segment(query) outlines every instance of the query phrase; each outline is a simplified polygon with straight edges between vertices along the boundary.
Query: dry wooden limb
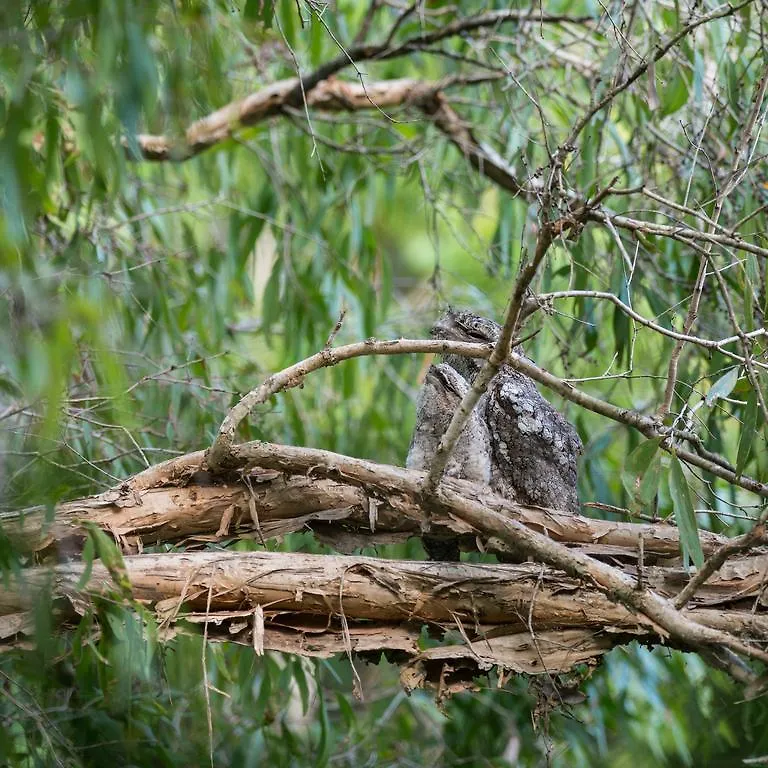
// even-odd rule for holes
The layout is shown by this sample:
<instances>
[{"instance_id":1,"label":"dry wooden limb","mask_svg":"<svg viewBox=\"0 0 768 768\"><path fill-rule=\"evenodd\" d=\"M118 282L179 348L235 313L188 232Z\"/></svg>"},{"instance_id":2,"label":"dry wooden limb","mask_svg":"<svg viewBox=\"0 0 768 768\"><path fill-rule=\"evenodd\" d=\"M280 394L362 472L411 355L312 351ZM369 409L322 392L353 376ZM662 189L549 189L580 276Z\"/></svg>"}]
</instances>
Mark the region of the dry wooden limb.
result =
<instances>
[{"instance_id":1,"label":"dry wooden limb","mask_svg":"<svg viewBox=\"0 0 768 768\"><path fill-rule=\"evenodd\" d=\"M287 106L292 106L290 98L299 83L297 77L276 82L238 101L232 102L191 125L187 130L183 141L179 143L168 137L144 134L137 136L137 144L145 160L185 160L231 137L235 131L281 114ZM402 79L362 84L342 81L331 77L315 85L306 95L306 107L327 111L354 111L364 109L385 109L417 102L429 97L447 85L451 81L424 81L413 79Z\"/></svg>"},{"instance_id":2,"label":"dry wooden limb","mask_svg":"<svg viewBox=\"0 0 768 768\"><path fill-rule=\"evenodd\" d=\"M537 564L505 565L391 561L372 558L259 552L196 552L180 554L149 554L125 557L126 572L134 599L154 612L166 638L190 624L209 622L208 636L280 651L325 656L351 649L356 652L398 651L423 672L432 664L457 664L476 673L495 664L520 673L564 672L633 639L654 645L669 640L653 621L616 603L593 586ZM0 635L7 646L23 641L33 631L29 612L42 589L51 582L64 617L81 615L95 595L114 596L113 580L106 568L96 562L84 587L79 586L87 564L72 561L55 567L27 569L10 589L0 591ZM684 614L703 626L727 629L737 635L768 642L768 617L745 610L694 608ZM468 642L457 646L443 646L421 655L417 641L424 625L439 637L447 630L458 630ZM417 675L413 665L405 676Z\"/></svg>"},{"instance_id":3,"label":"dry wooden limb","mask_svg":"<svg viewBox=\"0 0 768 768\"><path fill-rule=\"evenodd\" d=\"M2 514L0 523L17 551L44 553L47 549L68 555L76 553L85 534L84 524L93 523L112 535L125 553L136 553L146 546L166 543L219 541L242 536L268 539L310 527L324 539L344 551L419 535L426 517L419 494L412 491L424 473L341 456L355 466L356 477L344 477L350 468L340 465L337 478L312 477L305 460L294 461L295 448L270 444L269 449L273 461L281 461L282 470L256 468L215 485L203 471L203 452L183 456L147 471L103 494L58 504L49 523L43 507ZM445 478L446 487L555 540L593 555L634 563L638 556L638 544L642 538L646 564L656 557L678 557L680 550L678 528L665 524L642 524L594 519L518 504L498 497L466 481ZM438 511L432 518L432 526L446 535L465 535L465 546L474 547L474 536L468 527L449 515ZM710 555L729 541L724 537L704 531L700 532L704 553Z\"/></svg>"},{"instance_id":4,"label":"dry wooden limb","mask_svg":"<svg viewBox=\"0 0 768 768\"><path fill-rule=\"evenodd\" d=\"M447 477L430 499L422 498L423 473L312 449L251 442L234 447L227 480L214 485L201 452L163 463L103 495L60 505L51 527L45 528L43 511L28 513L13 527L5 515L4 528L22 546L34 549L82 535L81 525L90 521L111 532L126 551L140 551L143 544L182 539L216 540L247 534L266 537L309 525L323 525L333 539L345 528L361 542L375 541L375 537L420 533L428 503L435 521L456 535L478 532L487 540L498 537L516 552L533 556L539 563L510 570L501 567L408 563L396 563L330 556L313 561L293 553L265 569L254 552L243 561L224 553L191 553L172 557L145 554L127 559L136 598L158 606L180 605L180 594L199 615L212 583L213 611L226 610L241 624L256 605L277 612L263 647L288 648L278 643L291 620L321 622L305 637L291 636L306 652L331 653L352 629L367 638L359 648L403 650L404 633L390 646L368 625L344 630L350 616L361 622L410 622L406 636L417 635L412 623L480 628L500 624L514 626L513 648L529 647L537 631L579 630L579 646L589 658L600 656L621 638L639 633L649 641L696 649L727 647L743 656L763 659L767 655L753 642L768 639L766 619L761 612L766 555L743 557L727 563L701 587L688 611L676 611L670 601L688 581L688 574L676 568L652 567L652 555L677 555L679 543L675 527L608 522L516 505L467 482ZM10 638L24 637L31 624L20 592L0 592L3 633ZM56 567L57 588L77 604L76 586L85 565L73 562ZM617 634L609 643L601 635L596 646L590 646L586 626ZM703 533L704 548L709 554L723 546L724 538ZM245 642L255 631L228 627L225 636ZM518 656L500 661L510 669L529 669ZM94 570L95 583L106 589L106 571ZM24 571L32 582L43 578L43 570ZM549 671L563 669L564 659L548 661ZM645 558L640 564L636 548L642 539ZM520 623L530 616L537 619L533 629ZM205 583L196 582L198 571L209 576ZM608 563L585 555L585 550L603 557ZM470 572L446 571L442 568L470 568ZM536 591L531 588L531 572L536 572ZM469 644L460 653L474 657ZM516 635L529 633L528 643Z\"/></svg>"},{"instance_id":5,"label":"dry wooden limb","mask_svg":"<svg viewBox=\"0 0 768 768\"><path fill-rule=\"evenodd\" d=\"M645 615L667 632L676 642L693 648L724 647L740 655L768 663L768 653L757 647L748 645L729 633L698 624L676 609L671 602L648 589L614 567L568 548L500 513L489 509L481 503L451 489L447 483L440 486L424 502L431 509L449 514L486 536L497 537L516 551L579 578L589 580L613 599ZM249 462L264 467L283 469L286 461L303 466L304 471L327 477L346 477L367 486L382 482L381 478L370 478L370 463L326 451L282 446L278 452L273 445L264 443L246 443L233 448L232 459L237 462ZM399 488L414 494L420 494L424 484L399 468L389 467L389 480L394 480Z\"/></svg>"},{"instance_id":6,"label":"dry wooden limb","mask_svg":"<svg viewBox=\"0 0 768 768\"><path fill-rule=\"evenodd\" d=\"M236 467L238 462L233 462L233 451L238 426L256 406L267 401L275 393L302 383L305 376L321 368L332 366L351 358L372 355L393 355L420 352L448 354L487 359L495 350L490 345L440 340L424 340L402 339L387 341L371 339L366 341L323 350L269 377L257 388L246 394L227 414L206 457L209 466L214 470ZM696 466L735 485L768 499L768 485L743 474L737 474L722 458L701 450L701 440L697 435L667 427L654 418L628 408L623 408L595 397L546 371L521 355L511 352L505 360L506 364L579 406L637 430L649 438L664 437L659 446L664 450L673 453L685 463ZM154 467L131 480L147 487L161 476ZM697 453L681 447L672 438L691 440L698 445ZM166 469L175 466L172 462L165 462Z\"/></svg>"}]
</instances>

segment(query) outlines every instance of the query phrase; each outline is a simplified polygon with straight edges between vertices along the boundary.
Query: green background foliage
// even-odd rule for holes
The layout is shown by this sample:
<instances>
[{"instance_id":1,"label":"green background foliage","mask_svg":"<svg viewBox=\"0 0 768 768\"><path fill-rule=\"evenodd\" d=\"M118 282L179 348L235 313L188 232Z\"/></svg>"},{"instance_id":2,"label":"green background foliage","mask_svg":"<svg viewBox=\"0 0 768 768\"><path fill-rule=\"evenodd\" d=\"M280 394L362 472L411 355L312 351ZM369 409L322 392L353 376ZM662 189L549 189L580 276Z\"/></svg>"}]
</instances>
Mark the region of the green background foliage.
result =
<instances>
[{"instance_id":1,"label":"green background foliage","mask_svg":"<svg viewBox=\"0 0 768 768\"><path fill-rule=\"evenodd\" d=\"M184 163L137 161L137 132L180 136L192 121L281 78L310 73L355 38L367 5L339 0L333 8L284 0L186 2L70 0L22 3L10 0L0 10L0 501L9 510L95 493L164 458L208 446L228 408L266 375L322 348L343 309L347 313L336 343L375 337L422 337L447 302L500 319L516 271L537 236L537 206L485 181L419 112L409 109L306 115L302 109L236 132L234 137ZM740 690L693 656L631 647L615 651L583 686L585 701L546 712L537 686L516 678L496 690L496 677L479 681L480 690L438 705L429 692L402 693L395 666L357 664L365 699L355 700L350 661L310 662L179 637L165 644L148 618L106 600L70 634L51 626L49 605L37 606L37 647L0 656L0 765L191 765L243 765L506 765L519 750L519 765L595 766L726 765L767 751L764 704L738 702ZM654 68L655 94L645 78L590 121L565 169L568 183L584 197L616 179L620 188L650 185L669 199L697 201L711 214L720 165L728 166L761 68L759 8L750 5L735 16L706 24ZM543 10L595 19L584 45L556 26L499 28L497 37L455 36L439 44L440 54L418 50L357 66L368 81L408 77L430 80L503 65L517 78L448 91L462 117L523 176L533 174L549 160L533 93L546 114L547 142L557 147L592 97L604 94L624 61L602 2L559 0ZM254 414L239 437L312 446L400 465L406 456L423 358L370 357L319 372ZM565 300L533 318L527 352L540 365L617 405L651 413L661 400L673 341L641 327L609 303L584 296ZM737 534L755 510L755 499L707 475L694 475L646 448L632 430L558 401L586 443L579 480L582 500L678 515L695 524L689 550L695 560L695 525ZM698 267L698 255L682 243L650 235L617 239L606 229L588 225L578 240L556 242L535 285L537 291L608 290L663 326L680 330ZM730 359L698 349L683 356L673 417L690 406L708 444L754 478L767 478L764 430L750 383ZM756 256L740 252L724 275L747 333L765 322L765 267ZM683 6L651 3L628 36L643 53L688 20ZM765 186L756 171L728 199L723 214L731 225L765 202ZM705 292L697 333L717 340L733 333L717 291ZM385 7L374 18L369 37L382 40L397 16ZM384 557L423 557L416 540L375 552ZM281 540L281 548L326 551L307 533ZM429 25L452 22L457 8L431 1ZM743 223L740 232L766 246L764 215ZM615 212L639 215L636 198L615 194L609 202ZM397 40L419 34L425 20L416 12L399 27ZM589 59L589 78L552 49ZM3 569L26 565L0 540ZM461 2L461 16L488 11L494 3ZM670 215L649 213L649 219L671 224ZM700 136L704 163L690 147ZM635 495L634 479L652 477Z\"/></svg>"}]
</instances>

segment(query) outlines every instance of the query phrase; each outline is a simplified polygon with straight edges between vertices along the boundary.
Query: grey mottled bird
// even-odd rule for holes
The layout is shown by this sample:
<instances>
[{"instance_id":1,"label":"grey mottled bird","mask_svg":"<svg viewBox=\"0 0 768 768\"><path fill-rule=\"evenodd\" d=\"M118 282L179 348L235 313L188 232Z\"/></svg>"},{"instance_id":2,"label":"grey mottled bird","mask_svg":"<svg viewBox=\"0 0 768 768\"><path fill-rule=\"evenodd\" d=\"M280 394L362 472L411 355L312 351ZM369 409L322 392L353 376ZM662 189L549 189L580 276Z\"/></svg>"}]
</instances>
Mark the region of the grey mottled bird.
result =
<instances>
[{"instance_id":1,"label":"grey mottled bird","mask_svg":"<svg viewBox=\"0 0 768 768\"><path fill-rule=\"evenodd\" d=\"M490 488L497 494L516 501L558 509L575 514L579 512L577 489L577 460L582 450L582 444L574 428L540 393L530 378L504 364L492 382L486 395L476 408L482 412L490 434L491 450L491 469ZM448 310L433 326L432 333L435 337L463 341L494 343L499 339L500 327L495 322L466 311ZM446 357L446 363L452 366L470 383L484 362L452 355ZM519 346L515 351L521 353Z\"/></svg>"},{"instance_id":2,"label":"grey mottled bird","mask_svg":"<svg viewBox=\"0 0 768 768\"><path fill-rule=\"evenodd\" d=\"M416 424L406 462L407 467L415 469L428 469L438 445L463 397L469 388L467 381L455 368L446 363L430 366L417 401ZM449 459L446 470L448 476L469 480L487 485L490 479L491 455L488 430L481 411L474 409ZM425 536L423 540L424 546L432 560L459 560L459 548L456 539L441 539Z\"/></svg>"}]
</instances>

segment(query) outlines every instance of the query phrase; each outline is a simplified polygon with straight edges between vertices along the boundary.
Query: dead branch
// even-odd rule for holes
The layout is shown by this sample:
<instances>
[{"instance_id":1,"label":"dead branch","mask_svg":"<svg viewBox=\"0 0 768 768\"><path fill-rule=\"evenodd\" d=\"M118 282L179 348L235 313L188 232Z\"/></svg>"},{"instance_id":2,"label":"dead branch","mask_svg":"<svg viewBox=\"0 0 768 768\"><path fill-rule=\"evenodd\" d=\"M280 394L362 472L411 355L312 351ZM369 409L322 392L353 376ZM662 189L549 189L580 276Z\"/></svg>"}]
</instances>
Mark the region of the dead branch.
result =
<instances>
[{"instance_id":1,"label":"dead branch","mask_svg":"<svg viewBox=\"0 0 768 768\"><path fill-rule=\"evenodd\" d=\"M419 495L408 491L422 480L422 473L360 460L343 459L356 462L356 477L348 477L345 466L339 466L336 479L315 477L304 461L297 464L283 446L269 445L273 457L282 457L283 470L254 469L216 482L205 471L202 451L161 464L100 495L58 504L50 523L43 507L2 514L2 529L17 551L43 556L48 552L70 555L78 553L89 524L95 524L114 537L125 553L136 553L146 546L184 542L191 544L258 536L256 517L264 540L309 528L341 550L390 542L421 534L425 518ZM520 505L494 495L466 481L445 478L446 487L553 539L586 553L617 562L636 563L639 543L642 539L646 564L654 558L676 558L680 552L679 531L674 525L619 522L563 514L558 511ZM468 528L449 514L434 513L431 524L444 535L463 536L466 548L477 548ZM705 555L712 555L731 540L703 530L699 533ZM370 529L370 505L376 508L375 530ZM410 478L408 486L397 480L401 477ZM753 545L767 542L755 538ZM152 484L144 482L151 473Z\"/></svg>"},{"instance_id":2,"label":"dead branch","mask_svg":"<svg viewBox=\"0 0 768 768\"><path fill-rule=\"evenodd\" d=\"M442 664L474 658L474 672L496 665L521 673L564 672L633 639L656 644L669 640L654 623L614 602L589 584L535 564L501 565L388 561L371 558L256 552L199 552L125 557L133 599L153 611L166 637L191 625L208 622L208 638L253 644L258 640L267 649L325 656L351 648L357 652L401 651L411 663L439 660ZM95 596L114 596L114 584L107 569L96 562L85 586L79 587L86 565L76 562L57 565L53 572L42 568L26 570L10 589L0 593L0 634L6 645L21 642L33 626L28 613L51 576L63 619L81 614ZM698 606L682 614L698 626L725 628L750 639L768 640L768 619L737 608L713 610ZM418 652L418 637L425 623L437 637L451 629L461 629L470 641L468 645L444 646L425 656ZM258 608L264 615L263 631L252 620ZM530 655L530 643L539 644L540 660Z\"/></svg>"},{"instance_id":3,"label":"dead branch","mask_svg":"<svg viewBox=\"0 0 768 768\"><path fill-rule=\"evenodd\" d=\"M438 487L428 501L431 508L439 509L459 519L486 536L499 538L514 550L573 576L592 582L612 598L644 614L658 624L679 642L694 647L723 646L739 654L768 662L768 653L743 643L724 632L700 625L688 619L673 607L671 603L650 590L638 587L637 582L609 565L568 548L497 512L488 509L481 503L451 491L446 484ZM420 473L407 473L399 468L391 468L384 478L371 478L370 463L326 451L283 446L278 457L271 445L264 443L246 443L233 448L233 457L237 460L275 469L283 469L286 458L318 476L346 477L368 485L396 480L397 487L405 488L417 495L421 489Z\"/></svg>"}]
</instances>

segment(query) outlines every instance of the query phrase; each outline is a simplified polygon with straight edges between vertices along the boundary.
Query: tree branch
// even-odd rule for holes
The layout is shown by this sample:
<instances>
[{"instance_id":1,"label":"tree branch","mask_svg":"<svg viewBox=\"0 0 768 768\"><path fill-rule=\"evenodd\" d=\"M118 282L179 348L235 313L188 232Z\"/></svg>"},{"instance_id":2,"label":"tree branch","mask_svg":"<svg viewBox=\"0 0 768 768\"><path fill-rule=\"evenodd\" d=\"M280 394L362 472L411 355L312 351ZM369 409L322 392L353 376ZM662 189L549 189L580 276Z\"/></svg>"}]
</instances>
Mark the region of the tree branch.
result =
<instances>
[{"instance_id":1,"label":"tree branch","mask_svg":"<svg viewBox=\"0 0 768 768\"><path fill-rule=\"evenodd\" d=\"M245 395L227 414L207 455L208 466L216 472L227 465L232 460L236 428L256 405L260 404L282 389L298 386L306 375L321 368L330 366L355 357L378 354L390 355L421 352L456 355L487 359L494 349L488 345L440 340L418 340L401 339L389 341L370 340L322 351L271 376L258 388ZM700 443L700 438L696 435L665 426L657 419L627 408L616 406L586 393L539 367L525 357L510 352L505 362L568 400L589 410L636 429L649 438L664 437L660 445L665 451L673 452L687 463L697 466L732 484L768 499L768 485L730 469L724 460L716 460L672 445L672 438L677 436Z\"/></svg>"},{"instance_id":2,"label":"tree branch","mask_svg":"<svg viewBox=\"0 0 768 768\"><path fill-rule=\"evenodd\" d=\"M344 456L336 479L318 479L307 472L305 462L294 463L294 448L271 444L272 455L284 457L282 469L242 468L217 484L206 469L202 450L161 464L134 476L108 492L58 504L51 522L47 508L35 508L0 514L0 525L18 554L35 553L40 556L53 549L59 557L78 553L86 536L87 524L97 525L111 535L126 554L140 552L143 547L185 541L191 545L259 534L265 539L310 527L341 549L345 539L357 547L420 534L425 515L418 495L410 493L408 487L418 487L425 474ZM488 489L463 480L444 478L448 488L553 539L598 556L630 563L639 559L638 546L642 539L645 564L655 557L673 558L681 552L677 526L661 523L641 524L597 519L519 504L490 493ZM467 536L469 529L449 515L436 511L432 523L450 536ZM707 531L700 531L703 553L712 555L730 540ZM376 507L375 530L371 530L370 509ZM408 486L399 481L402 476L411 478ZM496 551L489 543L485 550Z\"/></svg>"},{"instance_id":3,"label":"tree branch","mask_svg":"<svg viewBox=\"0 0 768 768\"><path fill-rule=\"evenodd\" d=\"M695 648L723 646L741 655L768 663L768 653L735 639L724 632L702 626L680 614L669 601L649 590L638 588L637 581L610 566L566 547L485 506L450 489L447 482L438 486L429 500L430 505L458 518L486 536L496 536L514 549L541 562L594 584L610 598L644 614L678 641ZM339 476L374 485L383 481L378 477L371 477L369 468L360 460L321 450L283 446L278 457L270 444L254 442L234 446L233 457L239 462L283 470L288 457L292 466L301 466L315 476L335 478ZM412 476L420 474L397 468L397 483L411 494L419 494L422 484Z\"/></svg>"},{"instance_id":4,"label":"tree branch","mask_svg":"<svg viewBox=\"0 0 768 768\"><path fill-rule=\"evenodd\" d=\"M587 582L543 569L538 564L504 565L392 561L372 558L263 552L196 552L180 554L150 554L125 558L125 570L133 599L154 612L165 639L189 624L205 623L207 637L311 656L392 649L403 651L411 662L451 662L471 656L480 661L480 671L494 665L529 674L563 672L634 639L663 644L669 640L656 624L616 603ZM51 570L37 567L12 578L12 586L0 594L0 640L12 643L34 631L30 611L40 592L51 584ZM94 596L114 596L115 585L106 566L95 562L86 578L86 563L72 562L58 565L53 571L57 604L68 603L72 612L80 615ZM768 639L768 619L742 611L699 608L678 615L703 633L718 635L726 626L734 633ZM469 642L460 646L441 646L423 654L419 650L420 628L426 622L438 633L460 627ZM252 620L258 611L264 618L263 630ZM469 608L465 594L474 595Z\"/></svg>"}]
</instances>

